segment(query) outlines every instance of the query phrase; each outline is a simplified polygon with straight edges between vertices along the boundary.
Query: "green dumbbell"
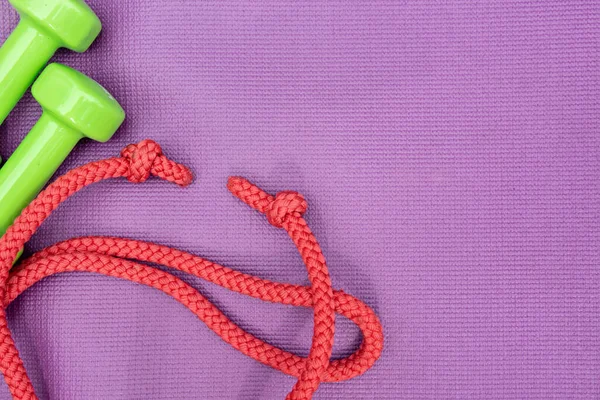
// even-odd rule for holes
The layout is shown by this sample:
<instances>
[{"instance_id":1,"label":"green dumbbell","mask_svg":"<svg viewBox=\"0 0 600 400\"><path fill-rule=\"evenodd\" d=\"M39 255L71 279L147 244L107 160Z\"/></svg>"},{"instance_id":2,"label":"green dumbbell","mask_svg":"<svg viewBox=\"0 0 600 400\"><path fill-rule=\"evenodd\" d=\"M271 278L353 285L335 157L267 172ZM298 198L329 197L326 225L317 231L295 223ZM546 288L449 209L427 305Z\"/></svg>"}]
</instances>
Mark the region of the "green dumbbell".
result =
<instances>
[{"instance_id":1,"label":"green dumbbell","mask_svg":"<svg viewBox=\"0 0 600 400\"><path fill-rule=\"evenodd\" d=\"M81 0L9 0L20 14L21 19L16 28L7 39L0 49L0 124L1 124L58 48L64 47L77 52L82 52L88 49L101 30L101 24L99 19L89 7Z\"/></svg>"},{"instance_id":2,"label":"green dumbbell","mask_svg":"<svg viewBox=\"0 0 600 400\"><path fill-rule=\"evenodd\" d=\"M38 121L0 170L0 235L4 233L18 215L36 196L80 140L86 137L101 142L109 140L125 119L125 113L119 104L102 86L79 72L60 64L50 64L42 73L32 87L32 94L42 107L43 113Z\"/></svg>"}]
</instances>

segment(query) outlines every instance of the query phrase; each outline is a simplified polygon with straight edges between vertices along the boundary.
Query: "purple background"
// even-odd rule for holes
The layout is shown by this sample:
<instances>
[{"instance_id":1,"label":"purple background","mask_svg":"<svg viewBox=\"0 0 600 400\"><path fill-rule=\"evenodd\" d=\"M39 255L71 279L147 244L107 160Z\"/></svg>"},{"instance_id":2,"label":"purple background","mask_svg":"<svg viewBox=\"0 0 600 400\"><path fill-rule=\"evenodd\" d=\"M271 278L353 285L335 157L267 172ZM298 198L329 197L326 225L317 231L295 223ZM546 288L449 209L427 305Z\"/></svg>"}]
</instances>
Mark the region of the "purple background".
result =
<instances>
[{"instance_id":1,"label":"purple background","mask_svg":"<svg viewBox=\"0 0 600 400\"><path fill-rule=\"evenodd\" d=\"M197 179L186 191L156 180L136 187L122 180L99 184L79 194L56 212L29 244L34 250L66 238L89 234L114 235L155 241L190 251L239 270L278 281L307 283L305 270L289 238L231 196L225 188L227 175L242 174L268 191L299 190L309 201L308 221L323 247L335 286L358 296L380 313L387 341L380 361L362 377L341 384L323 384L315 399L588 399L600 397L600 216L599 59L600 7L596 1L370 1L366 2L96 0L89 2L105 24L103 34L85 55L59 52L54 59L76 67L101 82L122 103L129 116L124 126L107 145L89 142L78 147L61 171L95 159L116 155L123 145L149 137L158 141L169 156L192 167ZM161 293L127 282L88 274L67 274L47 279L24 294L10 307L10 323L38 394L45 399L282 399L295 381L240 354L221 341L181 305ZM186 277L241 326L272 343L305 355L313 328L310 311L262 303ZM0 129L0 148L4 158L13 150L40 113L38 105L27 95ZM359 341L358 329L340 318L336 335L336 356L348 354ZM0 6L1 40L15 24L17 15L3 0ZM5 385L0 386L0 399L9 398Z\"/></svg>"}]
</instances>

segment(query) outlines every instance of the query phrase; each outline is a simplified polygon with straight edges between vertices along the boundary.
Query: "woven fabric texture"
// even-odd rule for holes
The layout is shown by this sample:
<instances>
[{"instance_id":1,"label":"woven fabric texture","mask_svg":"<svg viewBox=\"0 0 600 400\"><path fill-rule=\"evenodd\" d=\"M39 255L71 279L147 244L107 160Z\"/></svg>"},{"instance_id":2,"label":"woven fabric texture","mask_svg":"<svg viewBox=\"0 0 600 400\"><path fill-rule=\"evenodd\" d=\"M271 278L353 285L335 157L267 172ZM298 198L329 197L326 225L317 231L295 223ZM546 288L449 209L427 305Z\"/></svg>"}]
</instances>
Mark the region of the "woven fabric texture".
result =
<instances>
[{"instance_id":1,"label":"woven fabric texture","mask_svg":"<svg viewBox=\"0 0 600 400\"><path fill-rule=\"evenodd\" d=\"M129 116L123 128L106 144L83 142L67 160L60 172L117 154L124 145L154 138L169 156L194 170L196 181L184 190L154 179L137 186L125 181L102 182L77 194L52 215L29 244L29 252L71 237L86 235L122 236L173 246L236 269L274 281L307 284L306 271L288 236L231 196L226 187L228 175L243 175L270 193L291 189L303 194L311 206L305 216L323 250L334 285L364 301L378 313L384 328L385 346L380 360L363 376L336 384L323 383L314 399L591 399L600 397L600 194L599 77L600 4L589 0L510 1L295 1L89 0L105 27L95 44L83 55L60 50L53 60L73 66L100 82L120 101ZM8 308L10 326L37 393L43 399L283 399L295 380L232 350L183 306L164 294L142 286L103 276L75 272L47 278L26 291ZM259 302L179 273L179 277L203 293L243 329L306 358L312 335L312 311ZM6 159L39 116L39 107L28 93L0 129L0 153ZM333 357L350 355L359 342L359 331L350 321L337 319ZM19 18L8 2L0 2L0 40L4 40ZM0 399L10 399L6 385L0 384Z\"/></svg>"}]
</instances>

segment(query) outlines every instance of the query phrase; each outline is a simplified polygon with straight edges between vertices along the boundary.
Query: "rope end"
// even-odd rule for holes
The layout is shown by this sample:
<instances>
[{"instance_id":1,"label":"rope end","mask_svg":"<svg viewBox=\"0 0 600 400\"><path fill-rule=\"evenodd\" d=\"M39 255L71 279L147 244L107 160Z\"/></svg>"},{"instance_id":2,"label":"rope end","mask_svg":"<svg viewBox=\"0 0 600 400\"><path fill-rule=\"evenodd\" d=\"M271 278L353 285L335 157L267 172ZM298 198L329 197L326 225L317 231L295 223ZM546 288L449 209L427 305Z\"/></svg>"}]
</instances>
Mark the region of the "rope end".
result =
<instances>
[{"instance_id":1,"label":"rope end","mask_svg":"<svg viewBox=\"0 0 600 400\"><path fill-rule=\"evenodd\" d=\"M186 187L190 185L193 182L194 178L193 173L186 167L180 164L178 164L182 169L181 174L181 178L180 180L175 182L176 183L181 187Z\"/></svg>"},{"instance_id":2,"label":"rope end","mask_svg":"<svg viewBox=\"0 0 600 400\"><path fill-rule=\"evenodd\" d=\"M270 195L242 177L233 176L228 179L227 187L234 196L258 211L266 215L269 222L276 227L281 228L286 219L290 216L302 217L307 208L307 203L300 193L289 191L279 192L276 197Z\"/></svg>"},{"instance_id":3,"label":"rope end","mask_svg":"<svg viewBox=\"0 0 600 400\"><path fill-rule=\"evenodd\" d=\"M244 178L237 176L233 176L228 178L227 188L233 195L251 207L264 214L267 206L275 199L273 197L256 186Z\"/></svg>"}]
</instances>

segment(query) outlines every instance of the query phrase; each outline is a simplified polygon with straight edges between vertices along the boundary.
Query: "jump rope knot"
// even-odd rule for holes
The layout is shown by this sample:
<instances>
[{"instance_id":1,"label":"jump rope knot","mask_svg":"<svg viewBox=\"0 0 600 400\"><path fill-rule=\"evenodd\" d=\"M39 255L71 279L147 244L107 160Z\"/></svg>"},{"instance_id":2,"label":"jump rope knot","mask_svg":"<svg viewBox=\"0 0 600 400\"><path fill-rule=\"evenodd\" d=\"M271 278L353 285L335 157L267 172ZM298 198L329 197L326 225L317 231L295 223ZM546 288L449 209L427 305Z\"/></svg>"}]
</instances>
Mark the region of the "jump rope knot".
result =
<instances>
[{"instance_id":1,"label":"jump rope knot","mask_svg":"<svg viewBox=\"0 0 600 400\"><path fill-rule=\"evenodd\" d=\"M266 207L266 215L270 224L278 228L282 228L286 220L290 215L299 218L307 211L307 202L301 194L291 191L284 191L278 193L273 201Z\"/></svg>"},{"instance_id":2,"label":"jump rope knot","mask_svg":"<svg viewBox=\"0 0 600 400\"><path fill-rule=\"evenodd\" d=\"M127 178L130 182L137 183L141 183L145 181L150 177L154 163L158 157L163 156L162 149L159 144L151 140L147 139L137 144L131 144L125 147L121 152L121 156L128 161L130 169Z\"/></svg>"},{"instance_id":3,"label":"jump rope knot","mask_svg":"<svg viewBox=\"0 0 600 400\"><path fill-rule=\"evenodd\" d=\"M121 157L128 163L129 169L126 177L130 182L137 183L141 183L145 181L152 175L176 183L181 186L187 186L192 182L193 178L191 171L186 167L170 160L163 155L162 150L159 144L150 139L146 139L136 144L131 144L125 147L121 152Z\"/></svg>"}]
</instances>

